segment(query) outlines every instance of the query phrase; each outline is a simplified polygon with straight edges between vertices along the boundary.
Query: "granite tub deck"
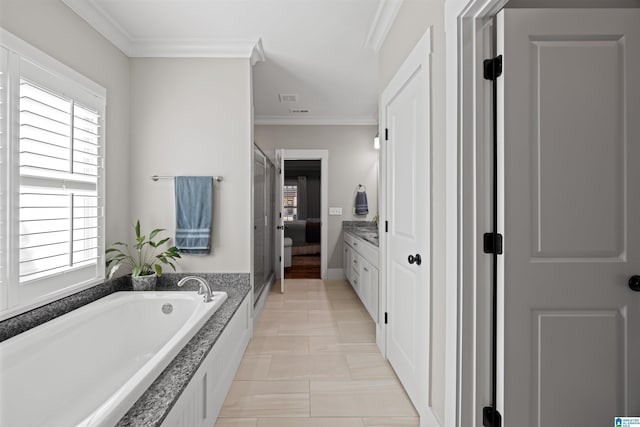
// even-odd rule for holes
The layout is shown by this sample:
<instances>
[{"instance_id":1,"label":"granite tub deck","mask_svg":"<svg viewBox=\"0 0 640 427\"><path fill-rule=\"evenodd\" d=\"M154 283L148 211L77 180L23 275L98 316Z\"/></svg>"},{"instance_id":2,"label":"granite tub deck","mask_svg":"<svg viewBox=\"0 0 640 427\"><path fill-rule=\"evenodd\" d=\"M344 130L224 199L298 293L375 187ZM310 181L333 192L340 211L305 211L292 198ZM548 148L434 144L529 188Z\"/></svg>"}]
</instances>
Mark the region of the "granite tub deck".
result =
<instances>
[{"instance_id":1,"label":"granite tub deck","mask_svg":"<svg viewBox=\"0 0 640 427\"><path fill-rule=\"evenodd\" d=\"M379 246L379 234L378 227L375 222L365 221L343 221L343 231L349 233L370 243L377 247Z\"/></svg>"},{"instance_id":2,"label":"granite tub deck","mask_svg":"<svg viewBox=\"0 0 640 427\"><path fill-rule=\"evenodd\" d=\"M209 274L192 274L205 278L211 285L214 291L225 291L229 297L185 346L138 400L133 405L117 425L136 427L160 426L163 421L197 370L208 354L229 321L250 291L250 279L248 273L236 274L213 273ZM131 290L130 280L126 278L119 278L7 320L0 322L0 342L54 318L62 315L114 292ZM157 291L173 291L178 290L197 291L198 286L195 281L187 283L183 288L177 288L177 282L183 277L190 274L165 274L159 279Z\"/></svg>"},{"instance_id":3,"label":"granite tub deck","mask_svg":"<svg viewBox=\"0 0 640 427\"><path fill-rule=\"evenodd\" d=\"M176 357L118 423L117 427L151 427L160 426L162 422L210 351L227 324L250 290L249 274L205 274L199 275L209 281L214 291L223 291L228 293L228 299L223 304L187 344ZM159 282L157 290L177 290L177 283L184 275L172 275L168 277L163 276ZM197 290L197 283L194 281L184 286L191 286L190 290Z\"/></svg>"}]
</instances>

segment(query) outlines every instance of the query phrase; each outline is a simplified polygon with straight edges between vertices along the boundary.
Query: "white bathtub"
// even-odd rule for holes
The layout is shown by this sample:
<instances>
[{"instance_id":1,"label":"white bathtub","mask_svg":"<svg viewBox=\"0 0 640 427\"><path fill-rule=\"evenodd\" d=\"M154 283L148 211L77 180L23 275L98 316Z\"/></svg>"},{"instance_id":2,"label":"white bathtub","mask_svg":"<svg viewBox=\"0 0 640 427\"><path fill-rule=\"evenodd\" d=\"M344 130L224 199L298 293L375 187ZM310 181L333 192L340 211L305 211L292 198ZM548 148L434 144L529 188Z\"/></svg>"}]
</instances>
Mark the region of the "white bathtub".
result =
<instances>
[{"instance_id":1,"label":"white bathtub","mask_svg":"<svg viewBox=\"0 0 640 427\"><path fill-rule=\"evenodd\" d=\"M215 292L213 301L205 304L196 292L117 292L0 343L0 427L28 427L113 426L128 410L207 320L228 297L225 292ZM164 304L171 304L172 310L168 315L163 312Z\"/></svg>"}]
</instances>

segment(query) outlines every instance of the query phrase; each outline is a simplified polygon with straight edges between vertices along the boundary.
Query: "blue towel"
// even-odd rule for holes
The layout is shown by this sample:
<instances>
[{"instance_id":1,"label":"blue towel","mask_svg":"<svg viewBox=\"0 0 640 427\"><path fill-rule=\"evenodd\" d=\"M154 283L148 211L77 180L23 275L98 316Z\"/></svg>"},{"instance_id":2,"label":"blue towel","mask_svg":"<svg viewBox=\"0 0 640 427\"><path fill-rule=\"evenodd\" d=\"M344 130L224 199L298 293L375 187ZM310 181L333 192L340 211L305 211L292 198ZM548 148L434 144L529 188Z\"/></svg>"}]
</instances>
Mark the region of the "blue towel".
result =
<instances>
[{"instance_id":1,"label":"blue towel","mask_svg":"<svg viewBox=\"0 0 640 427\"><path fill-rule=\"evenodd\" d=\"M366 191L362 190L356 192L355 204L355 215L367 215L369 211L368 210L368 205Z\"/></svg>"},{"instance_id":2,"label":"blue towel","mask_svg":"<svg viewBox=\"0 0 640 427\"><path fill-rule=\"evenodd\" d=\"M183 176L177 176L175 180L176 227L175 243L179 251L186 254L210 254L210 249L212 214L212 195L213 177Z\"/></svg>"}]
</instances>

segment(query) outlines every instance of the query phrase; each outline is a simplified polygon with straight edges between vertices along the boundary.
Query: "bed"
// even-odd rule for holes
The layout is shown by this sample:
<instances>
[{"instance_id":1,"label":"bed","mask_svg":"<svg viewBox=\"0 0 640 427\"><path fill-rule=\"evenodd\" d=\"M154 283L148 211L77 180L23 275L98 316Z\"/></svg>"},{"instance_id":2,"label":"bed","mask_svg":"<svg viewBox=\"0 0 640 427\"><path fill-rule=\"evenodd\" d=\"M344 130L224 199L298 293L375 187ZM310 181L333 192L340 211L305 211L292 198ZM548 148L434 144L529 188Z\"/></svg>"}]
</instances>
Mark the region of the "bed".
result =
<instances>
[{"instance_id":1,"label":"bed","mask_svg":"<svg viewBox=\"0 0 640 427\"><path fill-rule=\"evenodd\" d=\"M307 255L320 253L320 234L321 226L320 219L314 218L303 220L285 221L285 227L284 236L292 239L292 255Z\"/></svg>"}]
</instances>

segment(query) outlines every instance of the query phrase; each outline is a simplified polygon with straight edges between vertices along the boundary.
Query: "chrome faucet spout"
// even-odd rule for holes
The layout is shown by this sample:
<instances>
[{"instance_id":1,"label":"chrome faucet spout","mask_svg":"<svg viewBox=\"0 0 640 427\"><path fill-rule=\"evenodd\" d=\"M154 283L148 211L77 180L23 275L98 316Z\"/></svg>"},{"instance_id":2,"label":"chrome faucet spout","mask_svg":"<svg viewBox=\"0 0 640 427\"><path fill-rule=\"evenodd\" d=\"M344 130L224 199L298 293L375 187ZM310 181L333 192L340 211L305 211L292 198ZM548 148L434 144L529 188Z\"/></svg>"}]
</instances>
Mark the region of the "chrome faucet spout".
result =
<instances>
[{"instance_id":1,"label":"chrome faucet spout","mask_svg":"<svg viewBox=\"0 0 640 427\"><path fill-rule=\"evenodd\" d=\"M182 287L185 283L189 281L194 280L199 283L199 287L198 294L203 294L203 299L204 303L212 301L212 296L213 292L209 283L204 279L198 276L186 276L179 281L177 285L178 287Z\"/></svg>"}]
</instances>

